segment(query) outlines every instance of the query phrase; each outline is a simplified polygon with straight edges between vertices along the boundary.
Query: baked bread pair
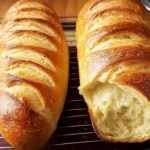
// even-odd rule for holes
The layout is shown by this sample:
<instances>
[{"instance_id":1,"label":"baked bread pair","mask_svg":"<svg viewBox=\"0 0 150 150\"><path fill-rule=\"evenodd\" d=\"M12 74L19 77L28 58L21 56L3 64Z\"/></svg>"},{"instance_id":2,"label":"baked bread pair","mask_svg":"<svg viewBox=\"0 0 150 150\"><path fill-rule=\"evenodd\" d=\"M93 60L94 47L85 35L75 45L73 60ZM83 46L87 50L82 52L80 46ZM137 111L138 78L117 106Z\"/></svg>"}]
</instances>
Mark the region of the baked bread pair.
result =
<instances>
[{"instance_id":1,"label":"baked bread pair","mask_svg":"<svg viewBox=\"0 0 150 150\"><path fill-rule=\"evenodd\" d=\"M76 33L77 37L78 56L80 79L80 93L83 95L88 106L93 126L98 136L108 141L119 142L142 142L150 139L150 105L149 101L150 79L149 69L150 63L150 48L149 44L150 30L149 22L150 18L149 14L139 0L89 0L80 13L77 23L77 29ZM55 130L64 104L68 82L68 50L65 37L59 20L53 9L44 1L38 0L21 0L10 8L5 17L2 23L0 33L0 70L0 132L9 143L17 149L24 150L37 149L44 145Z\"/></svg>"}]
</instances>

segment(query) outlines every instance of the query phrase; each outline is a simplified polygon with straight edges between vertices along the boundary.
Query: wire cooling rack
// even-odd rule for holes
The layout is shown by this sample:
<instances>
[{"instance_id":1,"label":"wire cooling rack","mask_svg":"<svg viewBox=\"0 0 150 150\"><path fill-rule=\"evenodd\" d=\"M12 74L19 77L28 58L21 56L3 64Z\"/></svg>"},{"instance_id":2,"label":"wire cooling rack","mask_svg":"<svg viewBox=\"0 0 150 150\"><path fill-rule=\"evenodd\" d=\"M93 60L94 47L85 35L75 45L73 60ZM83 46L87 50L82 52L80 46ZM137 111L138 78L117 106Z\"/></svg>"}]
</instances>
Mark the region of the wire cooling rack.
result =
<instances>
[{"instance_id":1,"label":"wire cooling rack","mask_svg":"<svg viewBox=\"0 0 150 150\"><path fill-rule=\"evenodd\" d=\"M48 142L41 150L98 150L96 149L103 150L150 150L150 142L141 143L137 144L136 143L132 144L119 144L109 143L105 142L97 137L93 130L88 111L87 107L84 101L82 96L80 96L78 91L79 81L78 71L77 58L76 42L75 37L75 22L63 22L62 24L64 29L67 40L68 41L70 57L70 68L69 85L68 92L64 109L60 118L57 130L56 131L52 137L50 138ZM0 150L14 150L4 139L4 138L0 136ZM71 18L71 17L75 19L77 17L75 16L62 16L59 18ZM1 20L4 17L0 17Z\"/></svg>"}]
</instances>

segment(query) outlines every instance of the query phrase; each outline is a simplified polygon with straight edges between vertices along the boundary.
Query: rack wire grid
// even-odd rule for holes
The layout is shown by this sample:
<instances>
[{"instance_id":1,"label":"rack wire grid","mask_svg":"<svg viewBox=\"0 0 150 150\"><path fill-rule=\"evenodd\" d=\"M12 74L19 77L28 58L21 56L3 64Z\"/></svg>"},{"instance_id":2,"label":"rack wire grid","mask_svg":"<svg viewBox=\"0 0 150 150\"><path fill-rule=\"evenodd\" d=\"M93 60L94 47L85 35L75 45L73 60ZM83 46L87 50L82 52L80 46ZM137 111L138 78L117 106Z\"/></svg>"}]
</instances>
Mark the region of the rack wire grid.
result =
<instances>
[{"instance_id":1,"label":"rack wire grid","mask_svg":"<svg viewBox=\"0 0 150 150\"><path fill-rule=\"evenodd\" d=\"M75 21L73 22L62 22L63 27L68 43L69 47L70 59L70 70L69 83L68 92L64 109L61 116L59 121L57 130L49 140L46 145L42 148L39 150L98 150L96 149L103 150L150 150L150 142L148 141L144 143L132 143L124 144L126 143L118 144L105 142L97 137L92 127L92 126L88 112L88 110L83 98L81 95L80 96L78 91L79 81L78 68L77 59L77 53L75 35ZM4 139L1 135L0 138L0 150L14 150ZM74 18L74 19L78 16L61 16L60 19L65 18ZM4 17L0 17L1 21Z\"/></svg>"}]
</instances>

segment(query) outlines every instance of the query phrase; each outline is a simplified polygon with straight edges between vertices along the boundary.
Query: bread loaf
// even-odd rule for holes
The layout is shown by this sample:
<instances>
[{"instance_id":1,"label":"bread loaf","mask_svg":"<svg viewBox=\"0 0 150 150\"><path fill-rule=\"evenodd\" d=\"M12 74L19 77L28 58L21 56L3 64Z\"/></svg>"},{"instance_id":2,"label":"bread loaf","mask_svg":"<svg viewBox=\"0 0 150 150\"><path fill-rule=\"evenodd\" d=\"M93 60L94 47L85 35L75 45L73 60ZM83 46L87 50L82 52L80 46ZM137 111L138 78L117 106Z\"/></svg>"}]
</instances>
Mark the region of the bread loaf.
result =
<instances>
[{"instance_id":1,"label":"bread loaf","mask_svg":"<svg viewBox=\"0 0 150 150\"><path fill-rule=\"evenodd\" d=\"M139 0L89 0L80 12L78 17L76 33L77 38L78 56L80 79L80 92L84 97L88 107L93 126L97 135L107 141L118 142L142 142L150 139L150 16L149 14Z\"/></svg>"},{"instance_id":2,"label":"bread loaf","mask_svg":"<svg viewBox=\"0 0 150 150\"><path fill-rule=\"evenodd\" d=\"M58 120L62 111L64 104L67 91L68 81L68 49L67 44L60 21L56 14L46 1L40 0L20 0L9 9L4 18L1 26L0 37L1 41L0 46L0 133L10 144L18 150L31 150L38 149L46 143L57 127Z\"/></svg>"}]
</instances>

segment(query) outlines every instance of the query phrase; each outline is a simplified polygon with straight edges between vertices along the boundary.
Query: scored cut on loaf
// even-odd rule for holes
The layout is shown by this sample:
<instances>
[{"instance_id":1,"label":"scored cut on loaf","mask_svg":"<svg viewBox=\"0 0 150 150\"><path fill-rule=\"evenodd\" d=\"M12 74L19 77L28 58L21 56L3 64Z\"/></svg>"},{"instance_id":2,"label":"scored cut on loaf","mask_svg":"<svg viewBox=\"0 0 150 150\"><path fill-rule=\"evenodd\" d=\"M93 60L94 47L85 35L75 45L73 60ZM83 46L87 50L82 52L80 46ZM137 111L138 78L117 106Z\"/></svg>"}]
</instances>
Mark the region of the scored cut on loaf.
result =
<instances>
[{"instance_id":1,"label":"scored cut on loaf","mask_svg":"<svg viewBox=\"0 0 150 150\"><path fill-rule=\"evenodd\" d=\"M16 3L9 9L4 18L0 30L0 95L0 133L10 144L18 150L31 150L38 149L46 143L57 127L58 120L62 111L64 104L67 91L68 81L69 58L67 42L66 41L62 26L57 15L46 0L21 0Z\"/></svg>"},{"instance_id":2,"label":"scored cut on loaf","mask_svg":"<svg viewBox=\"0 0 150 150\"><path fill-rule=\"evenodd\" d=\"M83 95L87 104L94 129L98 136L108 141L117 142L142 142L150 139L150 15L139 0L89 0L81 10L78 17L76 31L78 54L80 85L79 89L81 94Z\"/></svg>"}]
</instances>

